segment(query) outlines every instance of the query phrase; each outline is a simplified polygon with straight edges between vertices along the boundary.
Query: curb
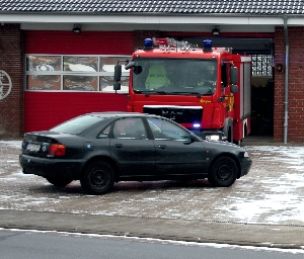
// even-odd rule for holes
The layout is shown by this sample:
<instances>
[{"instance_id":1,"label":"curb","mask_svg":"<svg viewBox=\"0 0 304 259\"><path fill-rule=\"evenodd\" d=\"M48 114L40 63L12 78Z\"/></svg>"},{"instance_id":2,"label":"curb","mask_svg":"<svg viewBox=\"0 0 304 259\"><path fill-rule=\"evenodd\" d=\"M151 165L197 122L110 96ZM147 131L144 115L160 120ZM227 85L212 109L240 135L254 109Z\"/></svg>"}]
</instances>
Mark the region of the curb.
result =
<instances>
[{"instance_id":1,"label":"curb","mask_svg":"<svg viewBox=\"0 0 304 259\"><path fill-rule=\"evenodd\" d=\"M304 226L269 225L265 225L199 222L192 221L152 218L143 218L119 216L89 215L71 214L52 212L19 211L13 210L0 210L0 227L7 229L11 229L15 228L27 230L58 231L77 233L123 236L131 237L154 238L164 240L171 240L191 242L225 244L245 246L253 246L273 248L294 249L304 249Z\"/></svg>"}]
</instances>

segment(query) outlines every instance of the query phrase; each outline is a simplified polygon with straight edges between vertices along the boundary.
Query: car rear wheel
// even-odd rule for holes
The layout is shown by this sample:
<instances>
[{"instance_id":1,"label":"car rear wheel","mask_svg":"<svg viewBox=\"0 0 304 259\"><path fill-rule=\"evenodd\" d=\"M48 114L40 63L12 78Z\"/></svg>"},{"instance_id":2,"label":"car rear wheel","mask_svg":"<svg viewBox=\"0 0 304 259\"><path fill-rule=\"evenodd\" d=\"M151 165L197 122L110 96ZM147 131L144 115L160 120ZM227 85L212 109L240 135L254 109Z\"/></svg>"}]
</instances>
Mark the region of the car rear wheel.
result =
<instances>
[{"instance_id":1,"label":"car rear wheel","mask_svg":"<svg viewBox=\"0 0 304 259\"><path fill-rule=\"evenodd\" d=\"M57 176L51 176L53 177L48 177L46 178L48 182L52 184L57 187L60 187L61 188L66 186L67 185L72 182L72 179L65 177L61 176L63 177Z\"/></svg>"},{"instance_id":2,"label":"car rear wheel","mask_svg":"<svg viewBox=\"0 0 304 259\"><path fill-rule=\"evenodd\" d=\"M209 173L208 179L210 183L214 186L223 187L228 187L232 185L235 181L237 177L238 167L234 159L230 157L226 156L222 156L222 157L217 158L215 162L213 164Z\"/></svg>"},{"instance_id":3,"label":"car rear wheel","mask_svg":"<svg viewBox=\"0 0 304 259\"><path fill-rule=\"evenodd\" d=\"M85 192L91 194L103 194L109 191L110 191L113 186L114 182L114 171L110 164L101 161L97 161L89 164L86 168L80 180L81 184L82 187Z\"/></svg>"}]
</instances>

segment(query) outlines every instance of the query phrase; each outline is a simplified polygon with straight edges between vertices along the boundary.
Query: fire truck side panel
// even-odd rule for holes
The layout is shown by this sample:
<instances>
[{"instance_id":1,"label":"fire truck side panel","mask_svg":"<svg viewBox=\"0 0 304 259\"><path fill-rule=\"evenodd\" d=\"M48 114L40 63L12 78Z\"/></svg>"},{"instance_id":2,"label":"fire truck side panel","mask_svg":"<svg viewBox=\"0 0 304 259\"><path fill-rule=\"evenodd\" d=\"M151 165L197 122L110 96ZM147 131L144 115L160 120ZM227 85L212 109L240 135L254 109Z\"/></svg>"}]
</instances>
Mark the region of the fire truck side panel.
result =
<instances>
[{"instance_id":1,"label":"fire truck side panel","mask_svg":"<svg viewBox=\"0 0 304 259\"><path fill-rule=\"evenodd\" d=\"M234 139L238 141L245 137L249 134L251 129L250 126L251 102L251 71L250 58L242 57L242 61L240 65L240 70L239 83L240 81L239 89L239 93L235 95L236 99L235 108L235 113L236 115L234 121L235 121L234 126L235 126L234 135Z\"/></svg>"}]
</instances>

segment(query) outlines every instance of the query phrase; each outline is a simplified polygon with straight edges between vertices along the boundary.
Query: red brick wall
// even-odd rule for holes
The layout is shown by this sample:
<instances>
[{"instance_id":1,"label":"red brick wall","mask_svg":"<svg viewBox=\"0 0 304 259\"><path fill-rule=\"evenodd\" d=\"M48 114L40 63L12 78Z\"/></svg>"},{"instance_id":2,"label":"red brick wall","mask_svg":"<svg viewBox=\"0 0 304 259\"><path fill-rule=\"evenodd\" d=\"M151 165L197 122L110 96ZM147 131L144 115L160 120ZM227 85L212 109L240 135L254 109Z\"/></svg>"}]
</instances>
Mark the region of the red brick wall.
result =
<instances>
[{"instance_id":1,"label":"red brick wall","mask_svg":"<svg viewBox=\"0 0 304 259\"><path fill-rule=\"evenodd\" d=\"M304 28L289 28L289 85L288 96L289 94L288 103L288 142L303 143L304 141L304 50L303 46L304 38ZM284 84L285 76L284 71L281 72L275 71L274 120L274 139L278 141L283 141L284 135ZM275 64L284 64L285 55L284 38L284 32L283 28L277 28L275 35Z\"/></svg>"},{"instance_id":2,"label":"red brick wall","mask_svg":"<svg viewBox=\"0 0 304 259\"><path fill-rule=\"evenodd\" d=\"M10 94L4 99L0 100L0 139L5 138L12 138L19 137L22 131L23 125L22 126L23 116L23 87L22 83L23 73L22 59L21 36L21 32L18 25L0 25L0 70L3 70L9 74L11 78L12 82L12 89Z\"/></svg>"},{"instance_id":3,"label":"red brick wall","mask_svg":"<svg viewBox=\"0 0 304 259\"><path fill-rule=\"evenodd\" d=\"M283 134L284 128L283 130L284 116L284 70L280 72L275 69L274 72L274 139L277 141L283 141ZM284 60L285 54L284 49L284 32L283 28L277 28L275 34L274 40L275 44L275 54L274 58L275 66L282 65L284 64Z\"/></svg>"}]
</instances>

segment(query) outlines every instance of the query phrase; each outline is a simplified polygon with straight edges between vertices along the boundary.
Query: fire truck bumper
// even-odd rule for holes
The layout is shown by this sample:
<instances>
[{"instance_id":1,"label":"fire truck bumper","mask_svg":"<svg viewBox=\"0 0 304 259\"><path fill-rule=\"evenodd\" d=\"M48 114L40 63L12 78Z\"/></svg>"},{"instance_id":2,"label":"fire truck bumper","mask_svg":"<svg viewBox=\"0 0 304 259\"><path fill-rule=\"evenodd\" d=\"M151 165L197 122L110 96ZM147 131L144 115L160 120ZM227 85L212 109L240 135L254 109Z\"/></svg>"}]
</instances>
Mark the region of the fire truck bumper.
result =
<instances>
[{"instance_id":1,"label":"fire truck bumper","mask_svg":"<svg viewBox=\"0 0 304 259\"><path fill-rule=\"evenodd\" d=\"M202 138L207 140L220 141L225 141L226 139L225 135L224 135L223 131L210 131L206 130L208 131L201 131L195 132L194 130L194 134L195 133L201 137Z\"/></svg>"}]
</instances>

